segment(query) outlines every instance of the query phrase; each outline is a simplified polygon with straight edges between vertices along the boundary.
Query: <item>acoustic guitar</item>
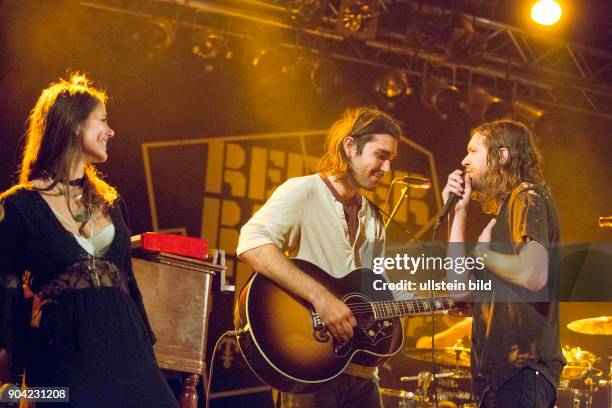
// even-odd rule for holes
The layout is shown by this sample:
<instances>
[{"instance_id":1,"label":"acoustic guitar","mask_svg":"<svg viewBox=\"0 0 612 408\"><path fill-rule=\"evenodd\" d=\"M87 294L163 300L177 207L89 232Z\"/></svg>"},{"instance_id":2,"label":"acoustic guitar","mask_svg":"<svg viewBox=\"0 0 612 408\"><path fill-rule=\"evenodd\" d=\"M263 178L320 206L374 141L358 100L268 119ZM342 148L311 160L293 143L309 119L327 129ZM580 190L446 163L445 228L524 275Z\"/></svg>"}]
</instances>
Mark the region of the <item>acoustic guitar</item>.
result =
<instances>
[{"instance_id":1,"label":"acoustic guitar","mask_svg":"<svg viewBox=\"0 0 612 408\"><path fill-rule=\"evenodd\" d=\"M350 308L357 321L353 338L347 343L335 339L320 319L312 305L282 288L260 273L253 273L241 291L234 315L234 321L239 347L248 365L261 380L274 388L286 392L297 393L312 392L341 373L350 362L367 366L378 366L401 349L403 342L403 333L400 317L448 310L454 307L453 300L443 297L394 301L391 292L373 290L373 281L382 278L370 269L360 268L339 279L333 277L312 263L292 258L293 263L306 273L322 284Z\"/></svg>"}]
</instances>

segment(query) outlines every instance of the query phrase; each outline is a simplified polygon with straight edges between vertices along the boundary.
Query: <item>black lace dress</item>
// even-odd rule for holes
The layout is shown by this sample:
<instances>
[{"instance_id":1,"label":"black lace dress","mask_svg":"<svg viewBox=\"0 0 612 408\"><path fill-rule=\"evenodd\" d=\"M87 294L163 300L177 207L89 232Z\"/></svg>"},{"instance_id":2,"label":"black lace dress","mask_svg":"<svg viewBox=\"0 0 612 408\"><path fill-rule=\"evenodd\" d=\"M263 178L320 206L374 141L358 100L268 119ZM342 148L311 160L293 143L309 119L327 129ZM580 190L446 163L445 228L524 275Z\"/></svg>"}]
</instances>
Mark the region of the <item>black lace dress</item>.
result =
<instances>
[{"instance_id":1,"label":"black lace dress","mask_svg":"<svg viewBox=\"0 0 612 408\"><path fill-rule=\"evenodd\" d=\"M69 387L70 403L58 403L57 407L147 407L179 407L156 363L152 347L154 337L148 322L138 287L133 275L130 258L130 233L123 204L119 199L109 213L116 230L113 240L104 256L91 258L71 233L63 227L43 198L35 191L19 189L3 200L4 218L0 223L0 348L6 348L14 355L15 363L25 365L27 386ZM43 300L38 328L31 324L31 305L24 297L21 278L25 270L31 273L30 289ZM56 405L45 403L45 408Z\"/></svg>"}]
</instances>

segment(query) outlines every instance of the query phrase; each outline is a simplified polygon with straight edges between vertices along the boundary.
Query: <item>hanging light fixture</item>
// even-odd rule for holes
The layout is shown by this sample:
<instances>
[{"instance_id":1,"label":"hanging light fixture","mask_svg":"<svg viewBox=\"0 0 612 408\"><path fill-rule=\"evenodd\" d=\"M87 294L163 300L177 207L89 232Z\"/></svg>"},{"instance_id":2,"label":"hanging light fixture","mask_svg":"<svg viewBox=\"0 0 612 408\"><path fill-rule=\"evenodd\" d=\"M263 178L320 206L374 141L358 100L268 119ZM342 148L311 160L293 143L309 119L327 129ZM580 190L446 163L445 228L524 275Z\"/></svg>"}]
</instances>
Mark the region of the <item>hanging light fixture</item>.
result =
<instances>
[{"instance_id":1,"label":"hanging light fixture","mask_svg":"<svg viewBox=\"0 0 612 408\"><path fill-rule=\"evenodd\" d=\"M446 121L449 117L453 117L461 112L461 95L457 87L448 83L446 80L438 76L431 76L423 83L423 91L421 95L421 100L425 106L437 112L440 116L442 120Z\"/></svg>"},{"instance_id":2,"label":"hanging light fixture","mask_svg":"<svg viewBox=\"0 0 612 408\"><path fill-rule=\"evenodd\" d=\"M408 75L405 71L398 70L394 70L388 72L374 82L374 90L389 100L394 102L399 100L408 95L412 95L413 91L410 85Z\"/></svg>"},{"instance_id":3,"label":"hanging light fixture","mask_svg":"<svg viewBox=\"0 0 612 408\"><path fill-rule=\"evenodd\" d=\"M140 29L137 35L139 40L146 48L157 51L168 49L174 42L176 34L176 27L169 19L161 17L157 17L147 20L145 23Z\"/></svg>"},{"instance_id":4,"label":"hanging light fixture","mask_svg":"<svg viewBox=\"0 0 612 408\"><path fill-rule=\"evenodd\" d=\"M468 97L465 109L469 116L480 122L485 122L503 118L507 118L512 116L513 110L512 104L507 102L496 96L495 96L485 89L478 86L473 86L468 92Z\"/></svg>"}]
</instances>

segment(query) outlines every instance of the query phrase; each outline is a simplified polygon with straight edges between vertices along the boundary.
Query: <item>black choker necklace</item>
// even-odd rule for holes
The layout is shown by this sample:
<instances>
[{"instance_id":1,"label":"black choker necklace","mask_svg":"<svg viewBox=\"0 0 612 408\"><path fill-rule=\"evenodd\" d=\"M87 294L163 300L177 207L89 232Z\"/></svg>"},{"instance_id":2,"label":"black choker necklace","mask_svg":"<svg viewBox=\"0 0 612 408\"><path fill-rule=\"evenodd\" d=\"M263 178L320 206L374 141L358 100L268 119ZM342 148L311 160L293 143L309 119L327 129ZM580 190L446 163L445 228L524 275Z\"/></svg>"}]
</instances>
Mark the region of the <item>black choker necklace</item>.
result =
<instances>
[{"instance_id":1,"label":"black choker necklace","mask_svg":"<svg viewBox=\"0 0 612 408\"><path fill-rule=\"evenodd\" d=\"M82 177L70 180L58 179L56 175L53 173L49 173L51 174L48 174L49 179L52 183L55 180L60 183L65 185L69 185L75 187L84 187L86 179L86 177L84 174Z\"/></svg>"},{"instance_id":2,"label":"black choker necklace","mask_svg":"<svg viewBox=\"0 0 612 408\"><path fill-rule=\"evenodd\" d=\"M71 180L60 180L61 183L65 185L68 185L76 187L83 187L85 183L85 176L81 176L83 177Z\"/></svg>"}]
</instances>

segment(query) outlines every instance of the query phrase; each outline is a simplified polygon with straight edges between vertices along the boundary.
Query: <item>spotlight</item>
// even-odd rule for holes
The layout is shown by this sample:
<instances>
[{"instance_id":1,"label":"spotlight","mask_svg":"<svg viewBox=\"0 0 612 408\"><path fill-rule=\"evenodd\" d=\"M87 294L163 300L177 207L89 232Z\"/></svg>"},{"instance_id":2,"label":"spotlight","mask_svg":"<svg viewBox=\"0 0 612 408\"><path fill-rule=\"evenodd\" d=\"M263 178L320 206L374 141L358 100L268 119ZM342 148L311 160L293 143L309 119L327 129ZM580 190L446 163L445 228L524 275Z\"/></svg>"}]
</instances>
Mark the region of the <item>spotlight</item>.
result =
<instances>
[{"instance_id":1,"label":"spotlight","mask_svg":"<svg viewBox=\"0 0 612 408\"><path fill-rule=\"evenodd\" d=\"M503 118L507 118L511 116L513 111L512 105L493 95L483 88L479 87L472 87L468 93L468 100L465 109L469 116L478 121L485 122Z\"/></svg>"},{"instance_id":2,"label":"spotlight","mask_svg":"<svg viewBox=\"0 0 612 408\"><path fill-rule=\"evenodd\" d=\"M374 86L375 91L385 97L392 102L398 101L407 95L412 95L413 90L410 86L407 73L403 71L391 71L375 81Z\"/></svg>"},{"instance_id":3,"label":"spotlight","mask_svg":"<svg viewBox=\"0 0 612 408\"><path fill-rule=\"evenodd\" d=\"M443 78L436 76L430 76L425 82L423 86L423 92L421 95L421 100L425 106L435 111L440 115L441 119L445 121L451 116L455 116L459 114L461 109L461 96L458 88L453 85L448 84Z\"/></svg>"},{"instance_id":4,"label":"spotlight","mask_svg":"<svg viewBox=\"0 0 612 408\"><path fill-rule=\"evenodd\" d=\"M192 53L200 58L204 61L205 71L209 73L213 72L218 65L222 62L223 57L228 60L233 59L233 52L227 49L227 42L225 37L214 31L209 29L195 29L192 33Z\"/></svg>"},{"instance_id":5,"label":"spotlight","mask_svg":"<svg viewBox=\"0 0 612 408\"><path fill-rule=\"evenodd\" d=\"M147 50L153 52L162 51L169 48L174 43L176 32L176 27L171 21L166 18L152 18L145 23L140 29L140 30L132 35L132 38Z\"/></svg>"},{"instance_id":6,"label":"spotlight","mask_svg":"<svg viewBox=\"0 0 612 408\"><path fill-rule=\"evenodd\" d=\"M444 18L442 26L438 28L441 39L445 44L444 55L446 60L453 61L463 61L478 58L483 55L486 49L487 41L487 37L476 32L472 24L464 15L452 13Z\"/></svg>"},{"instance_id":7,"label":"spotlight","mask_svg":"<svg viewBox=\"0 0 612 408\"><path fill-rule=\"evenodd\" d=\"M558 2L554 0L538 0L533 6L531 10L531 16L532 20L541 25L546 26L550 26L556 23L560 20L562 13L562 9Z\"/></svg>"},{"instance_id":8,"label":"spotlight","mask_svg":"<svg viewBox=\"0 0 612 408\"><path fill-rule=\"evenodd\" d=\"M205 60L215 59L221 55L225 48L225 42L223 37L211 30L194 30L192 38L192 53Z\"/></svg>"},{"instance_id":9,"label":"spotlight","mask_svg":"<svg viewBox=\"0 0 612 408\"><path fill-rule=\"evenodd\" d=\"M340 13L338 19L338 31L342 34L362 39L371 39L375 37L378 22L380 5L379 0L342 0L340 6Z\"/></svg>"},{"instance_id":10,"label":"spotlight","mask_svg":"<svg viewBox=\"0 0 612 408\"><path fill-rule=\"evenodd\" d=\"M535 126L540 119L545 115L545 111L540 108L533 105L527 102L518 100L513 102L514 113L513 116L516 120Z\"/></svg>"},{"instance_id":11,"label":"spotlight","mask_svg":"<svg viewBox=\"0 0 612 408\"><path fill-rule=\"evenodd\" d=\"M560 119L552 116L550 112L547 112L525 101L518 100L513 102L514 111L513 118L518 121L523 122L535 132L535 134L541 137L549 137L554 134L558 133L558 126Z\"/></svg>"}]
</instances>

